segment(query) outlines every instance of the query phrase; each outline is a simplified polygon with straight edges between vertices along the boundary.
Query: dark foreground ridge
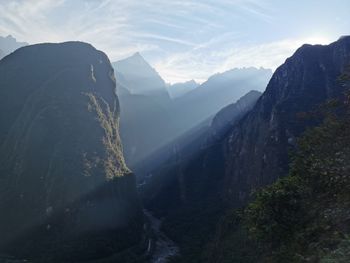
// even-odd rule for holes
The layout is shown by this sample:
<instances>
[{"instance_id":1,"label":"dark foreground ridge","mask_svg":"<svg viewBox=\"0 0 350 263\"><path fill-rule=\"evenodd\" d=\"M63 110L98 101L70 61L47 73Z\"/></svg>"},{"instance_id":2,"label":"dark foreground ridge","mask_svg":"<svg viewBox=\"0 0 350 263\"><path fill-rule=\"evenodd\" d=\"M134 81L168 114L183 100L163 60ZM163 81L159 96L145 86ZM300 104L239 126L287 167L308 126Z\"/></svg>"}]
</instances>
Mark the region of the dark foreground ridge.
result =
<instances>
[{"instance_id":1,"label":"dark foreground ridge","mask_svg":"<svg viewBox=\"0 0 350 263\"><path fill-rule=\"evenodd\" d=\"M132 263L142 251L143 231L143 215L137 197L134 176L125 165L118 131L119 113L119 105L115 90L114 72L106 55L87 44L78 42L69 42L60 44L41 44L21 48L0 61L0 215L0 252L13 258L28 259L37 262L74 262L104 258L112 258ZM125 256L129 261L123 260Z\"/></svg>"}]
</instances>

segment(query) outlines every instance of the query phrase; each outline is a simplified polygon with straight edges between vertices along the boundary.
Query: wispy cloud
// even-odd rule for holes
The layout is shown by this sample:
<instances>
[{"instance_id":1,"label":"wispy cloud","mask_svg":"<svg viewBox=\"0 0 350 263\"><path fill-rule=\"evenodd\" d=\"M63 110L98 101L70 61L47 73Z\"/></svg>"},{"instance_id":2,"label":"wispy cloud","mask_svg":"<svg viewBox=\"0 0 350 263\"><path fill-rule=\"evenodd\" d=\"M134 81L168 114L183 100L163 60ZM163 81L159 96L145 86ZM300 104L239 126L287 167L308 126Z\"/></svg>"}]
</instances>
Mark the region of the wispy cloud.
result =
<instances>
[{"instance_id":1,"label":"wispy cloud","mask_svg":"<svg viewBox=\"0 0 350 263\"><path fill-rule=\"evenodd\" d=\"M305 25L309 25L310 13L301 14L305 8L298 10L299 18L295 21L295 8L302 4L273 0L174 0L170 1L158 0L75 0L8 0L0 2L0 35L13 34L18 40L31 43L44 42L59 42L71 40L79 40L92 43L95 47L106 52L112 61L126 57L137 51L141 52L162 75L167 82L183 81L187 79L205 80L211 74L234 67L249 66L259 66L275 68L300 45L316 30L310 26L302 28L294 25L303 19ZM349 20L346 12L341 12L337 10L336 15L338 28L340 19L344 28ZM316 0L310 0L302 5L315 6ZM330 10L325 6L323 12L330 16ZM287 23L293 19L293 25ZM324 19L320 12L320 19ZM321 28L319 35L323 35Z\"/></svg>"},{"instance_id":2,"label":"wispy cloud","mask_svg":"<svg viewBox=\"0 0 350 263\"><path fill-rule=\"evenodd\" d=\"M316 37L310 37L299 39L286 39L274 42L242 46L238 44L226 49L214 50L210 51L203 46L203 50L196 52L191 51L187 52L172 54L156 63L156 67L161 75L166 75L177 81L183 81L188 79L188 69L191 69L191 77L199 82L205 81L207 77L216 73L223 72L236 67L249 67L251 66L269 68L274 70L296 51L297 48L306 43L311 44L329 44L333 39Z\"/></svg>"}]
</instances>

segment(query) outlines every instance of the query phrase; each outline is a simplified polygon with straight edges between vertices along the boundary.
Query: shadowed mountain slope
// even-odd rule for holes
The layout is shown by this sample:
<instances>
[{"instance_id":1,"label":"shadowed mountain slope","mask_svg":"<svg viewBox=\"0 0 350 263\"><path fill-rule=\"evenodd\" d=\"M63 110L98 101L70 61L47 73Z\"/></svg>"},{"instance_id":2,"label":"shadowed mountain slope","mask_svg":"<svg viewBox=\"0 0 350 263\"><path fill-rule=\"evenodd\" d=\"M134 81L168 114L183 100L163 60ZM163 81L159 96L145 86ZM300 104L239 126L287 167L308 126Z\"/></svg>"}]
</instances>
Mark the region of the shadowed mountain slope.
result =
<instances>
[{"instance_id":1,"label":"shadowed mountain slope","mask_svg":"<svg viewBox=\"0 0 350 263\"><path fill-rule=\"evenodd\" d=\"M137 197L134 176L125 165L118 129L119 115L119 105L115 90L114 72L107 56L90 45L78 42L69 42L60 44L41 44L21 48L0 61L0 190L0 251L20 259L24 258L40 262L78 262L112 257L122 259L124 254L135 256L141 252L143 236L143 216Z\"/></svg>"},{"instance_id":2,"label":"shadowed mountain slope","mask_svg":"<svg viewBox=\"0 0 350 263\"><path fill-rule=\"evenodd\" d=\"M153 197L146 199L147 206L160 215L165 216L164 228L169 236L181 245L183 256L183 262L198 262L199 257L201 262L227 262L235 252L237 262L242 262L243 258L249 262L256 262L254 258L244 253L244 249L239 245L235 248L231 247L230 255L223 255L221 240L226 232L221 232L221 236L214 240L215 232L225 229L221 221L215 226L219 219L225 215L228 209L234 209L246 204L252 190L274 182L279 177L287 175L289 160L288 151L295 149L295 141L307 128L318 124L317 120L303 119L299 117L302 113L312 111L327 100L341 95L344 89L338 79L350 63L350 37L344 37L328 46L316 45L305 45L300 48L281 66L276 70L265 91L253 108L217 140L221 143L207 149L198 157L190 162L184 163L180 162L170 170L163 171L163 176L176 179L160 187L157 192L153 192ZM214 245L218 250L208 253L202 249L212 237ZM233 218L230 224L231 228L236 227Z\"/></svg>"},{"instance_id":3,"label":"shadowed mountain slope","mask_svg":"<svg viewBox=\"0 0 350 263\"><path fill-rule=\"evenodd\" d=\"M227 192L231 198L244 201L251 189L274 182L278 178L287 174L289 160L288 151L295 146L295 139L301 135L307 127L317 124L311 121L304 120L299 117L300 113L309 112L328 99L340 96L344 90L338 79L350 62L350 37L345 37L329 45L304 45L300 48L281 66L277 69L269 83L266 90L252 111L230 132L225 145L226 149L225 156L226 162L225 173L228 187Z\"/></svg>"}]
</instances>

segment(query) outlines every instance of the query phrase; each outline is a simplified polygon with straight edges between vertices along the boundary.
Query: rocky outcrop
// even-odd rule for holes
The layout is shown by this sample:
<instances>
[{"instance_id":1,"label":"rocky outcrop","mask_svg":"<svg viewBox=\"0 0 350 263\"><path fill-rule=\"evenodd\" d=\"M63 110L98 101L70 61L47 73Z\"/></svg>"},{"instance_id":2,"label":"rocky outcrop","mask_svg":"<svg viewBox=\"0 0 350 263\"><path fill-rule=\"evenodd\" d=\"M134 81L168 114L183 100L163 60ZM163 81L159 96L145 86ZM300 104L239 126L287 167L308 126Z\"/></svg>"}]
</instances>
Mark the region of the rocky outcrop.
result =
<instances>
[{"instance_id":1,"label":"rocky outcrop","mask_svg":"<svg viewBox=\"0 0 350 263\"><path fill-rule=\"evenodd\" d=\"M287 174L289 160L288 153L294 147L296 138L308 127L316 124L301 118L300 113L310 112L328 99L340 96L344 90L338 79L344 70L350 63L350 37L345 37L327 46L317 45L304 45L300 48L281 66L277 69L269 83L266 90L250 113L241 120L230 133L225 142L225 164L226 189L229 199L240 202L245 200L252 189L272 183L278 178Z\"/></svg>"},{"instance_id":2,"label":"rocky outcrop","mask_svg":"<svg viewBox=\"0 0 350 263\"><path fill-rule=\"evenodd\" d=\"M125 165L118 131L119 113L119 105L115 90L114 72L106 55L87 44L78 42L68 42L60 44L41 44L21 48L0 61L0 215L0 246L1 252L17 257L45 262L74 262L112 257L118 259L117 255L140 250L142 239L142 212L137 197L134 176Z\"/></svg>"}]
</instances>

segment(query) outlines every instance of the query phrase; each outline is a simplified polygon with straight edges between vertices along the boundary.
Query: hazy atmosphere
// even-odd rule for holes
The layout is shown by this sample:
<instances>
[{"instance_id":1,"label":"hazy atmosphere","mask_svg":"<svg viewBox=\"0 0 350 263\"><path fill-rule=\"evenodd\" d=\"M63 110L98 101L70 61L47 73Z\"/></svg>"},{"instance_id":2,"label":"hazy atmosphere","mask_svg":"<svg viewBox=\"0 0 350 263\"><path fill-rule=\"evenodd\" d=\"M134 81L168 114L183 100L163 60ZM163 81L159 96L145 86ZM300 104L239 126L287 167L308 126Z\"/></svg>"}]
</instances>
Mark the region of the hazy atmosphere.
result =
<instances>
[{"instance_id":1,"label":"hazy atmosphere","mask_svg":"<svg viewBox=\"0 0 350 263\"><path fill-rule=\"evenodd\" d=\"M298 0L292 1L266 0L0 0L0 263L334 263L350 263L350 0Z\"/></svg>"}]
</instances>

